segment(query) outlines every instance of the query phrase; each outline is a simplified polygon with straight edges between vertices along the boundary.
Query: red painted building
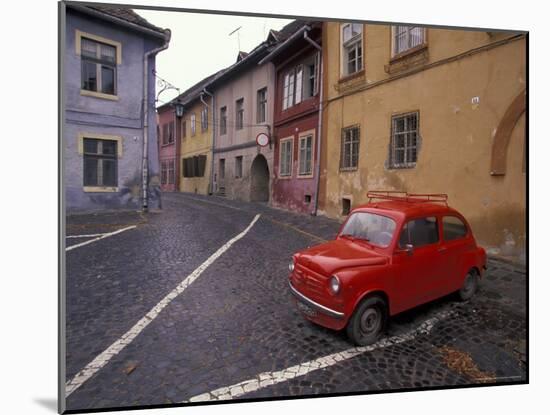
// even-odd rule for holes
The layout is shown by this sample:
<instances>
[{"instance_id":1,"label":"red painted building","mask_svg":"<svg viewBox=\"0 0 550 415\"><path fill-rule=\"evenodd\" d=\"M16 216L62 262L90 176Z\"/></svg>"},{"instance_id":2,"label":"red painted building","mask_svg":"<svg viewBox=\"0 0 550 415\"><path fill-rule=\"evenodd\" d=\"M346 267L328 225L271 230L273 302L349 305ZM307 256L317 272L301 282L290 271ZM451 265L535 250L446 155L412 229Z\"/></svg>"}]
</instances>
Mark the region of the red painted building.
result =
<instances>
[{"instance_id":1,"label":"red painted building","mask_svg":"<svg viewBox=\"0 0 550 415\"><path fill-rule=\"evenodd\" d=\"M275 65L276 73L275 83L276 87L275 99L273 140L274 144L274 173L272 189L272 206L305 213L316 213L318 186L318 159L320 134L319 127L319 100L322 92L321 73L322 60L321 56L322 26L321 22L304 22L302 27L272 51L261 63L271 61Z\"/></svg>"},{"instance_id":2,"label":"red painted building","mask_svg":"<svg viewBox=\"0 0 550 415\"><path fill-rule=\"evenodd\" d=\"M161 190L170 192L177 191L178 187L179 169L178 157L180 140L177 139L179 130L176 131L178 123L176 119L175 108L169 104L165 104L157 109L158 113L158 134L159 156L160 168Z\"/></svg>"}]
</instances>

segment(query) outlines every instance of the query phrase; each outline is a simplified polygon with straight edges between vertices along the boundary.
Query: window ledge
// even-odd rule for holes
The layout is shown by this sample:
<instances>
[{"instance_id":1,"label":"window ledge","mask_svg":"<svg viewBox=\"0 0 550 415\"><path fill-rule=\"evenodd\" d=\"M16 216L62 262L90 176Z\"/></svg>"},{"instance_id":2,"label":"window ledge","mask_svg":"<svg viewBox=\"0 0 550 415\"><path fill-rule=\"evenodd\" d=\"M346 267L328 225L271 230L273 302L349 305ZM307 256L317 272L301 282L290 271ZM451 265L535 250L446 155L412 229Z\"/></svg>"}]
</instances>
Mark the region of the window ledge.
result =
<instances>
[{"instance_id":1,"label":"window ledge","mask_svg":"<svg viewBox=\"0 0 550 415\"><path fill-rule=\"evenodd\" d=\"M409 164L404 164L392 165L388 168L391 169L411 169L416 167L416 163L413 163Z\"/></svg>"},{"instance_id":2,"label":"window ledge","mask_svg":"<svg viewBox=\"0 0 550 415\"><path fill-rule=\"evenodd\" d=\"M354 172L358 170L358 168L356 167L350 167L346 168L340 168L339 171L342 172Z\"/></svg>"},{"instance_id":3,"label":"window ledge","mask_svg":"<svg viewBox=\"0 0 550 415\"><path fill-rule=\"evenodd\" d=\"M292 179L292 175L287 175L281 176L283 175L278 175L278 179L281 180L287 180Z\"/></svg>"},{"instance_id":4,"label":"window ledge","mask_svg":"<svg viewBox=\"0 0 550 415\"><path fill-rule=\"evenodd\" d=\"M299 179L310 179L314 177L313 174L306 174L308 175L304 174L305 175L298 174L297 177Z\"/></svg>"},{"instance_id":5,"label":"window ledge","mask_svg":"<svg viewBox=\"0 0 550 415\"><path fill-rule=\"evenodd\" d=\"M428 45L426 43L422 44L406 50L402 52L391 57L390 62L390 64L399 61L416 54L421 52L427 49Z\"/></svg>"},{"instance_id":6,"label":"window ledge","mask_svg":"<svg viewBox=\"0 0 550 415\"><path fill-rule=\"evenodd\" d=\"M357 78L364 78L365 74L365 68L361 69L361 70L349 75L343 76L338 80L338 83L343 84L341 83L346 83Z\"/></svg>"},{"instance_id":7,"label":"window ledge","mask_svg":"<svg viewBox=\"0 0 550 415\"><path fill-rule=\"evenodd\" d=\"M92 91L81 89L80 91L80 95L84 96L88 96L103 99L117 101L119 100L119 97L116 95L107 94L94 91Z\"/></svg>"},{"instance_id":8,"label":"window ledge","mask_svg":"<svg viewBox=\"0 0 550 415\"><path fill-rule=\"evenodd\" d=\"M391 75L392 74L410 69L428 62L429 55L428 54L428 48L427 44L423 44L411 49L410 49L392 57L387 65L384 66L385 72Z\"/></svg>"},{"instance_id":9,"label":"window ledge","mask_svg":"<svg viewBox=\"0 0 550 415\"><path fill-rule=\"evenodd\" d=\"M114 192L118 192L118 187L100 186L84 186L83 188L84 192L91 193L95 192L99 193Z\"/></svg>"}]
</instances>

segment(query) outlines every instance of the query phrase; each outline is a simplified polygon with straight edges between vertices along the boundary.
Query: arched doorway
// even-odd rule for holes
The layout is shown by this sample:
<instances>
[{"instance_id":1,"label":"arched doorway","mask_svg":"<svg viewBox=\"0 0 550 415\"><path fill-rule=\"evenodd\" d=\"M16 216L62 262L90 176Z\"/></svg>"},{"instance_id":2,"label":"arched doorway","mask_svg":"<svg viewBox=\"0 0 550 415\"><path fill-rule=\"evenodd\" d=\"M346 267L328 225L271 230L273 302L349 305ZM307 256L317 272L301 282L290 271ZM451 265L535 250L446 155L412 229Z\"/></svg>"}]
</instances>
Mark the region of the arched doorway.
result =
<instances>
[{"instance_id":1,"label":"arched doorway","mask_svg":"<svg viewBox=\"0 0 550 415\"><path fill-rule=\"evenodd\" d=\"M266 159L262 154L258 154L251 164L251 178L250 201L269 202L269 167Z\"/></svg>"}]
</instances>

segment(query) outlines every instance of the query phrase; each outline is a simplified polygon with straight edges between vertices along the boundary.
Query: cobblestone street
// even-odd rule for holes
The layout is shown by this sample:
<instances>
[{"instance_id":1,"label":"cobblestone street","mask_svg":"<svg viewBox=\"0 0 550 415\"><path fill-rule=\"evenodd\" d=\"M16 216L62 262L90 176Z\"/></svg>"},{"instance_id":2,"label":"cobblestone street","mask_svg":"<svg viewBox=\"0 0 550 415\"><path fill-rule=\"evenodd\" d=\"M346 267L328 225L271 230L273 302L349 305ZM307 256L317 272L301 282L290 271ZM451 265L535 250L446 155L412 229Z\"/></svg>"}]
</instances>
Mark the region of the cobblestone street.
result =
<instances>
[{"instance_id":1,"label":"cobblestone street","mask_svg":"<svg viewBox=\"0 0 550 415\"><path fill-rule=\"evenodd\" d=\"M526 381L526 268L491 258L479 291L472 301L460 304L452 295L392 317L386 333L376 345L355 349L344 334L308 323L297 310L288 288L288 264L293 252L335 237L341 224L326 218L292 214L262 205L189 194L166 193L162 196L163 211L144 214L132 212L74 216L67 218L67 301L66 336L67 342L66 379L69 385L75 379L84 379L72 388L66 402L68 410L234 399L255 399L259 398L479 384L512 383ZM210 262L211 256L246 229L259 213L259 218L243 236ZM122 339L123 343L113 353L101 354ZM81 373L100 355L93 372ZM167 298L166 305L151 314L152 309ZM142 318L135 335L128 335ZM177 296L166 296L180 286ZM190 275L191 281L180 285Z\"/></svg>"}]
</instances>

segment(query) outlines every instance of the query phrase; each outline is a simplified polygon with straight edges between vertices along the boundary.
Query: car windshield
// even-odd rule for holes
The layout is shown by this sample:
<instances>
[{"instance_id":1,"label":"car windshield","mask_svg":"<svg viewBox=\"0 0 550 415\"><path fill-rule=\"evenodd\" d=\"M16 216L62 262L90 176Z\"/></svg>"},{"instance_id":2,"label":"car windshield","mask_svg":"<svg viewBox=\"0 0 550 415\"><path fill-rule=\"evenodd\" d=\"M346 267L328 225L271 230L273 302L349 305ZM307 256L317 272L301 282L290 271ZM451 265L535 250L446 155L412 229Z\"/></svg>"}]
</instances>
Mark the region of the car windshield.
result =
<instances>
[{"instance_id":1,"label":"car windshield","mask_svg":"<svg viewBox=\"0 0 550 415\"><path fill-rule=\"evenodd\" d=\"M347 236L361 240L367 241L371 244L382 247L386 247L390 244L394 234L396 226L395 220L381 215L365 212L355 212L350 216L340 234L343 237Z\"/></svg>"}]
</instances>

